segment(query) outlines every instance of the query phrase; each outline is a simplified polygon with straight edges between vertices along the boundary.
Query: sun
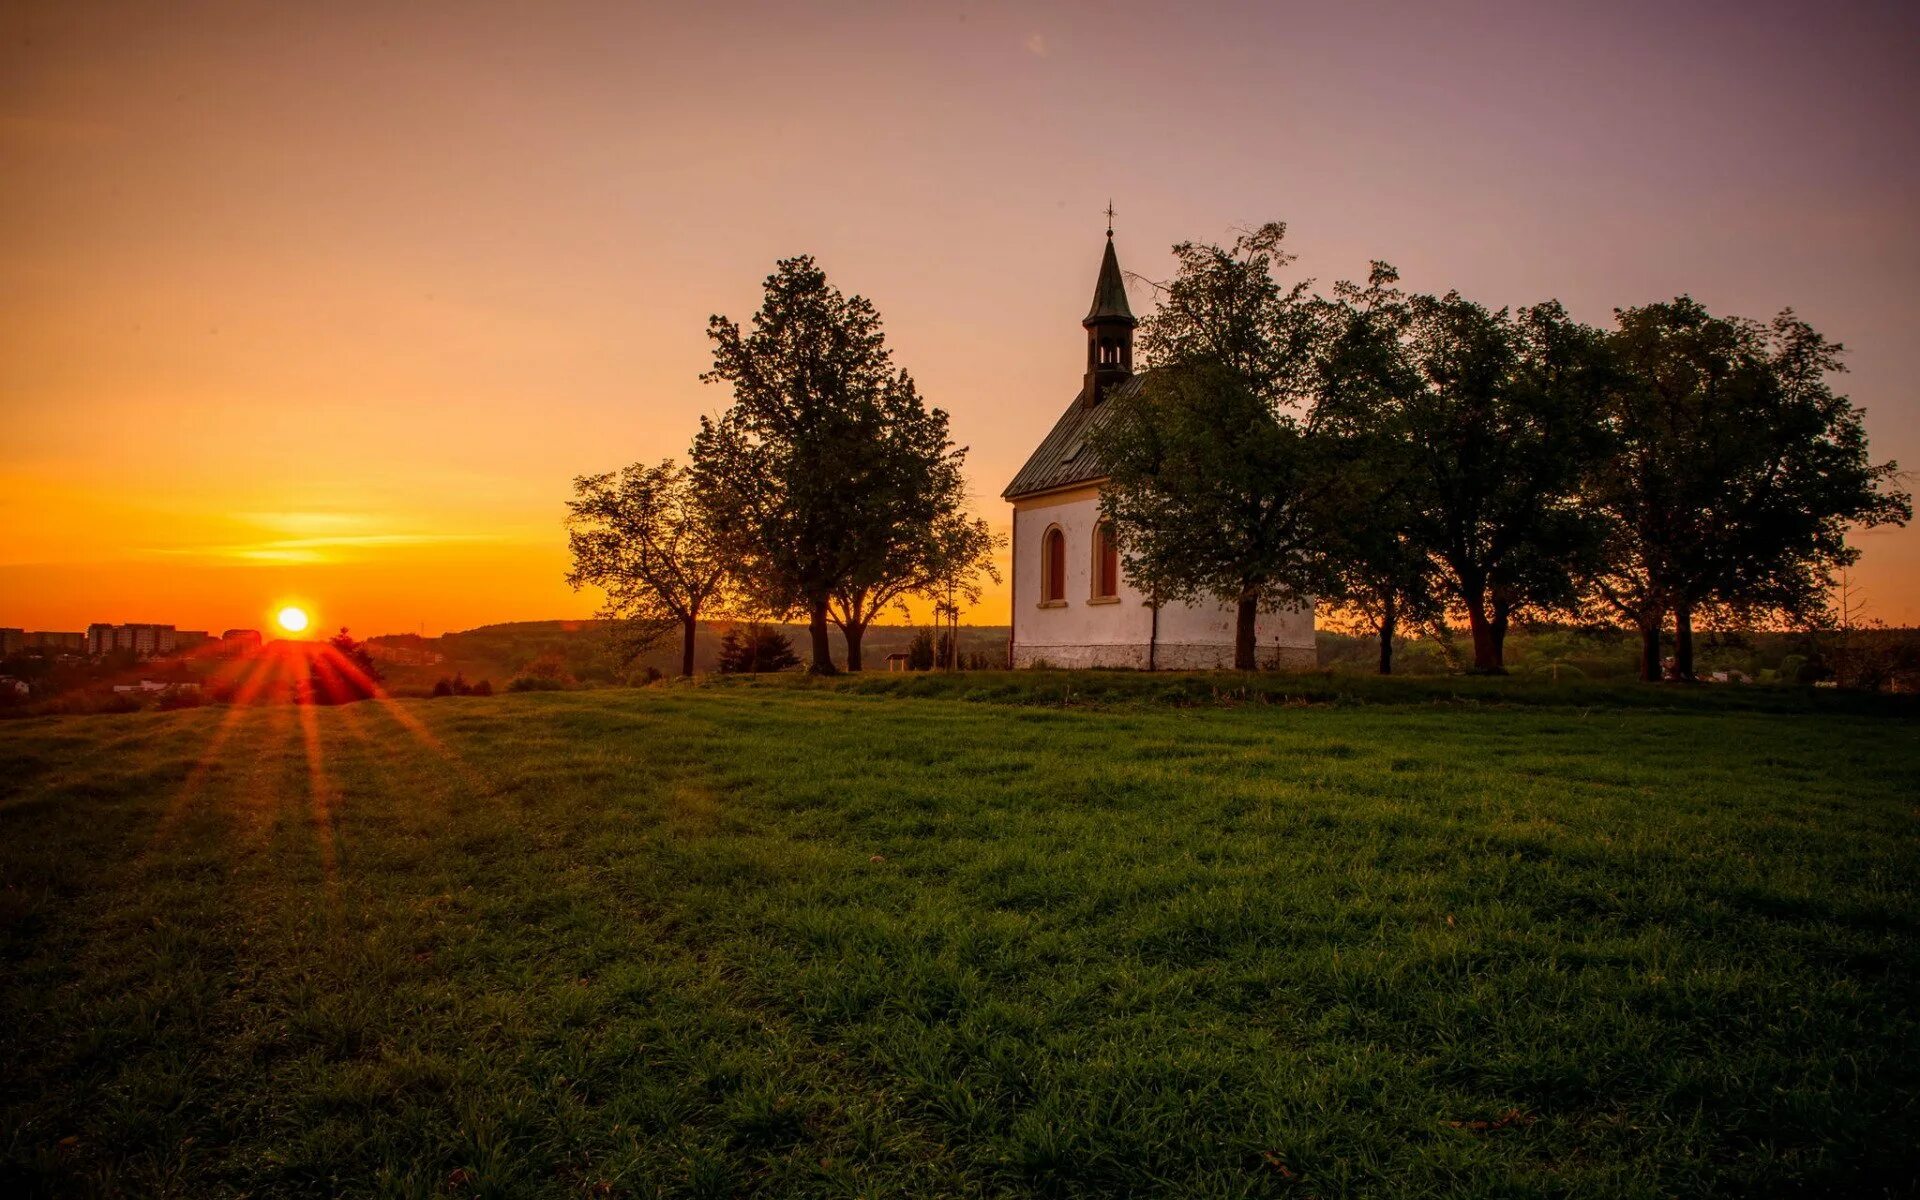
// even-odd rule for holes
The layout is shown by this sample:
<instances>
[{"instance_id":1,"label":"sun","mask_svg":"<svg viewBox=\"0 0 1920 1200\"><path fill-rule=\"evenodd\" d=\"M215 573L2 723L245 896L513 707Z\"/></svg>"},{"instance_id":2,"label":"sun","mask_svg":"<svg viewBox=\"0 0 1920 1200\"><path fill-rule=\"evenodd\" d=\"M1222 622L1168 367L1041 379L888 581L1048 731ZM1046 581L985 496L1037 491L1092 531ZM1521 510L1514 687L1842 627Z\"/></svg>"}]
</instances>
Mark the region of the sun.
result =
<instances>
[{"instance_id":1,"label":"sun","mask_svg":"<svg viewBox=\"0 0 1920 1200\"><path fill-rule=\"evenodd\" d=\"M282 608L275 615L276 622L286 633L297 634L305 631L310 623L309 616L302 608L290 605Z\"/></svg>"}]
</instances>

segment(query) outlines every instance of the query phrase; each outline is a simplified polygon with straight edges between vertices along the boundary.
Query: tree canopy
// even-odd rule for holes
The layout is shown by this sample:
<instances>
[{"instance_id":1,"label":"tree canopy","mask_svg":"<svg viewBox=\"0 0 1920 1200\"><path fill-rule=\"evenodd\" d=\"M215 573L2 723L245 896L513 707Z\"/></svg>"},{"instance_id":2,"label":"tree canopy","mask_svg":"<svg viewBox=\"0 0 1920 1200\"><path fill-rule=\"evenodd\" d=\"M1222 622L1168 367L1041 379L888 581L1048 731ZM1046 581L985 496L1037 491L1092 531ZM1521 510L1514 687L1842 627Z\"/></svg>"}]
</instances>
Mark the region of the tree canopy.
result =
<instances>
[{"instance_id":1,"label":"tree canopy","mask_svg":"<svg viewBox=\"0 0 1920 1200\"><path fill-rule=\"evenodd\" d=\"M1332 457L1314 421L1313 350L1318 328L1305 281L1283 286L1277 273L1293 260L1282 248L1285 226L1272 222L1238 238L1230 247L1184 243L1174 248L1179 272L1165 287L1162 306L1141 325L1149 369L1137 388L1114 391L1108 415L1089 436L1108 473L1100 501L1130 575L1155 603L1213 597L1236 607L1234 664L1241 669L1254 668L1257 612L1302 601L1311 595L1319 566L1315 551L1327 504L1337 489Z\"/></svg>"},{"instance_id":2,"label":"tree canopy","mask_svg":"<svg viewBox=\"0 0 1920 1200\"><path fill-rule=\"evenodd\" d=\"M1579 487L1601 446L1599 411L1606 376L1598 335L1570 319L1560 305L1551 301L1517 311L1492 310L1450 292L1382 301L1405 306L1394 319L1401 329L1400 360L1385 370L1373 431L1403 452L1406 535L1431 566L1451 606L1462 612L1473 638L1475 671L1503 671L1503 641L1511 622L1522 615L1569 609L1575 601L1578 567L1593 555L1598 539L1594 523L1579 501Z\"/></svg>"},{"instance_id":3,"label":"tree canopy","mask_svg":"<svg viewBox=\"0 0 1920 1200\"><path fill-rule=\"evenodd\" d=\"M1585 497L1602 524L1606 543L1589 581L1595 600L1642 632L1642 677L1660 678L1659 628L1668 614L1675 620L1675 674L1692 677L1692 625L1697 614L1711 609L1747 622L1772 616L1816 620L1825 610L1836 572L1858 556L1845 540L1848 528L1909 520L1911 500L1894 486L1896 466L1870 462L1860 410L1831 390L1828 377L1842 370L1839 347L1787 311L1768 324L1713 315L1688 296L1619 312L1609 342L1613 372L1606 410L1609 452L1589 479Z\"/></svg>"},{"instance_id":4,"label":"tree canopy","mask_svg":"<svg viewBox=\"0 0 1920 1200\"><path fill-rule=\"evenodd\" d=\"M572 565L566 578L572 588L598 587L606 597L599 615L610 623L621 659L629 660L678 631L682 639L681 675L693 674L697 622L727 598L731 559L707 507L697 502L690 473L668 459L652 467L636 463L619 471L576 478L567 520Z\"/></svg>"},{"instance_id":5,"label":"tree canopy","mask_svg":"<svg viewBox=\"0 0 1920 1200\"><path fill-rule=\"evenodd\" d=\"M812 672L834 671L828 634L829 620L840 625L846 636L849 669L860 668L860 637L874 617L901 596L926 585L938 524L964 505L963 450L951 444L946 413L923 402L909 374L893 367L876 310L867 300L834 289L810 256L782 260L765 282L764 302L747 330L719 315L709 321L715 359L703 380L731 385L733 403L719 418L703 418L693 447L694 471L711 522L722 533L743 591L767 614L805 613L809 622Z\"/></svg>"},{"instance_id":6,"label":"tree canopy","mask_svg":"<svg viewBox=\"0 0 1920 1200\"><path fill-rule=\"evenodd\" d=\"M1663 623L1673 620L1676 674L1690 678L1694 622L1824 621L1836 574L1857 560L1848 531L1912 518L1896 465L1871 461L1861 411L1831 387L1843 350L1788 310L1769 323L1713 315L1689 297L1617 311L1607 331L1577 322L1557 301L1494 310L1454 292L1406 294L1392 266L1374 261L1365 284L1338 283L1327 298L1287 274L1286 226L1272 221L1222 244L1180 242L1156 311L1138 325L1145 371L1133 385L1084 392L1081 404L1106 406L1085 434L1103 469L1100 511L1131 581L1152 604L1213 599L1235 608L1234 664L1254 668L1257 613L1314 601L1377 633L1385 673L1399 629L1469 627L1475 671L1501 672L1512 623L1542 616L1626 623L1641 633L1643 675L1660 678ZM889 352L875 306L835 288L809 256L780 260L748 325L710 318L713 364L701 379L730 386L731 405L700 423L688 471L667 463L577 479L569 517L573 586L599 585L635 649L679 626L689 673L698 618L720 603L763 617L807 616L811 671L833 672L829 626L844 631L849 669L860 669L862 635L879 614L925 597L951 649L962 605L977 603L1003 541L965 507L964 451Z\"/></svg>"}]
</instances>

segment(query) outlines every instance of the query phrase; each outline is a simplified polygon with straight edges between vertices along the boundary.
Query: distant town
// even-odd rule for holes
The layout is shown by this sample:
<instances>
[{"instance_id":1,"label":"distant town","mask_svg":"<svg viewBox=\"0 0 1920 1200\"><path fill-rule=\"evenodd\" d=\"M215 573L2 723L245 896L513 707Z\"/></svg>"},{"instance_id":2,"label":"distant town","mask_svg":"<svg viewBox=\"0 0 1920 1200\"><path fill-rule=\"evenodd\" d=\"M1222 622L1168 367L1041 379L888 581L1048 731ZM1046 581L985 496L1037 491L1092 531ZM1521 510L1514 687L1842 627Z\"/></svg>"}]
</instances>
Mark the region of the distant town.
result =
<instances>
[{"instance_id":1,"label":"distant town","mask_svg":"<svg viewBox=\"0 0 1920 1200\"><path fill-rule=\"evenodd\" d=\"M259 649L263 636L255 629L228 629L216 638L205 630L181 630L170 624L140 623L92 623L85 632L31 631L15 627L0 627L0 657L21 653L101 657L116 653L129 654L137 658L150 658L197 651L217 642L222 651L241 652Z\"/></svg>"},{"instance_id":2,"label":"distant town","mask_svg":"<svg viewBox=\"0 0 1920 1200\"><path fill-rule=\"evenodd\" d=\"M203 681L218 665L252 657L264 646L260 631L252 629L228 629L216 637L206 630L182 630L168 623L100 623L91 623L85 631L32 631L17 627L0 627L0 710L11 716L22 713L22 704L64 694L95 693L91 705L74 711L122 711L138 697L157 698L165 706L199 701Z\"/></svg>"}]
</instances>

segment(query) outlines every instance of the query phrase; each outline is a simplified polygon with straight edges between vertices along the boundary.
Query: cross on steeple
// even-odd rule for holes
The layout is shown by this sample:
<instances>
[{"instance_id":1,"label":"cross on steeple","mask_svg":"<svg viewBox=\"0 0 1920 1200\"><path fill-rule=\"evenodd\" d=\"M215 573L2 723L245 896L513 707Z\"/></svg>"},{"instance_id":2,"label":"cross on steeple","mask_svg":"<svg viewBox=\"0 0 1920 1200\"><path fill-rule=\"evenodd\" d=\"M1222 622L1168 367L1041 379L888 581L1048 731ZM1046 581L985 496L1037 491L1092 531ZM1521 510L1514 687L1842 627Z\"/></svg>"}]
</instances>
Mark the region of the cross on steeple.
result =
<instances>
[{"instance_id":1,"label":"cross on steeple","mask_svg":"<svg viewBox=\"0 0 1920 1200\"><path fill-rule=\"evenodd\" d=\"M1115 212L1111 199L1110 199L1105 211L1107 219L1107 224L1106 235L1111 240L1114 234L1113 223Z\"/></svg>"}]
</instances>

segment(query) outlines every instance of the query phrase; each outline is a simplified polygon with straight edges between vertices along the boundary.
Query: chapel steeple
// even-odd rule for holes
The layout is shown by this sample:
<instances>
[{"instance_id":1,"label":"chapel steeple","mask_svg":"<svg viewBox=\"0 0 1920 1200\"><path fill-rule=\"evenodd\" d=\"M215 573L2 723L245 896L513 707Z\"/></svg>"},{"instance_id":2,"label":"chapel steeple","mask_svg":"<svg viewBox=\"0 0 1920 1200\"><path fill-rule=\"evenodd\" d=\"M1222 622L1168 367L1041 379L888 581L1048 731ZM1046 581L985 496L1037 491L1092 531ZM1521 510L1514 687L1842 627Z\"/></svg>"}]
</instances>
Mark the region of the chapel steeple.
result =
<instances>
[{"instance_id":1,"label":"chapel steeple","mask_svg":"<svg viewBox=\"0 0 1920 1200\"><path fill-rule=\"evenodd\" d=\"M1089 407L1099 403L1106 388L1132 375L1133 332L1137 322L1130 310L1113 243L1112 207L1109 203L1107 239L1090 311L1082 323L1088 335L1087 371L1081 401Z\"/></svg>"}]
</instances>

